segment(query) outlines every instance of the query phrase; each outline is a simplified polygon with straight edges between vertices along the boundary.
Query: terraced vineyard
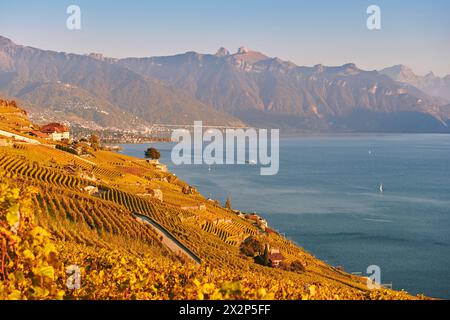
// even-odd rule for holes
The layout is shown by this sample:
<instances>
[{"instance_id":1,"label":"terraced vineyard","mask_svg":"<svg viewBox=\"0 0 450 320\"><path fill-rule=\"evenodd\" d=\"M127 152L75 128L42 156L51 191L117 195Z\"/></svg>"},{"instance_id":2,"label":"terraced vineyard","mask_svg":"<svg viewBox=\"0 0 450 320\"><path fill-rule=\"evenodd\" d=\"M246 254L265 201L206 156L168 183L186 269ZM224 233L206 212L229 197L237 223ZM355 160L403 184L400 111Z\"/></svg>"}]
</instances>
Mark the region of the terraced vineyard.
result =
<instances>
[{"instance_id":1,"label":"terraced vineyard","mask_svg":"<svg viewBox=\"0 0 450 320\"><path fill-rule=\"evenodd\" d=\"M132 194L115 189L110 189L99 194L101 198L112 202L120 205L132 212L136 212L149 217L157 221L166 228L173 231L177 231L182 232L180 225L181 220L175 215L170 215L170 211L162 211L156 203L145 200L140 197L136 196Z\"/></svg>"},{"instance_id":2,"label":"terraced vineyard","mask_svg":"<svg viewBox=\"0 0 450 320\"><path fill-rule=\"evenodd\" d=\"M66 293L69 298L169 298L225 298L248 299L262 298L297 299L333 298L337 299L410 298L407 294L387 290L371 291L367 289L365 279L342 272L320 261L293 243L276 233L266 233L251 222L222 207L207 200L199 193L185 194L182 189L188 185L169 173L158 172L144 161L110 152L89 150L89 156L81 157L44 145L16 144L0 148L0 208L8 197L15 199L8 202L13 204L19 191L29 198L29 205L20 204L32 212L27 221L33 220L48 231L56 245L61 263L54 270L54 282L64 283L65 272L63 267L75 263L83 265L85 286L77 292ZM286 263L300 261L306 268L301 272L270 268L255 263L253 257L243 255L240 250L242 242L250 237L257 237L283 254ZM202 267L195 267L173 251L167 244L163 245L159 234L149 225L136 219L135 213L151 218L202 260ZM1 231L9 235L13 229L2 212L0 223ZM0 280L0 296L13 294L16 289L2 286ZM23 254L15 246L7 244L10 256ZM152 197L153 190L157 190L164 196L162 201ZM24 237L38 237L31 230L22 230ZM239 286L239 290L228 290L226 286ZM27 298L27 291L20 289L20 294ZM156 290L149 283L157 283L160 287ZM126 288L117 283L128 283ZM13 187L18 191L8 192ZM49 262L43 262L47 269Z\"/></svg>"},{"instance_id":3,"label":"terraced vineyard","mask_svg":"<svg viewBox=\"0 0 450 320\"><path fill-rule=\"evenodd\" d=\"M10 132L19 134L23 134L23 128L31 128L33 125L29 120L25 111L21 110L17 105L15 101L9 101L0 99L0 130L4 130Z\"/></svg>"},{"instance_id":4,"label":"terraced vineyard","mask_svg":"<svg viewBox=\"0 0 450 320\"><path fill-rule=\"evenodd\" d=\"M5 155L0 155L0 167L11 175L16 175L21 177L40 181L50 185L76 190L80 189L82 185L86 185L88 183L74 176L67 175L57 169L46 168L38 165L37 162L31 163L22 157L16 157Z\"/></svg>"},{"instance_id":5,"label":"terraced vineyard","mask_svg":"<svg viewBox=\"0 0 450 320\"><path fill-rule=\"evenodd\" d=\"M86 197L82 194L71 194L56 188L51 188L34 196L34 203L41 209L43 213L60 220L67 220L72 223L77 224L85 224L90 228L100 233L109 233L126 237L145 241L154 244L156 239L155 233L136 220L132 213L112 204Z\"/></svg>"}]
</instances>

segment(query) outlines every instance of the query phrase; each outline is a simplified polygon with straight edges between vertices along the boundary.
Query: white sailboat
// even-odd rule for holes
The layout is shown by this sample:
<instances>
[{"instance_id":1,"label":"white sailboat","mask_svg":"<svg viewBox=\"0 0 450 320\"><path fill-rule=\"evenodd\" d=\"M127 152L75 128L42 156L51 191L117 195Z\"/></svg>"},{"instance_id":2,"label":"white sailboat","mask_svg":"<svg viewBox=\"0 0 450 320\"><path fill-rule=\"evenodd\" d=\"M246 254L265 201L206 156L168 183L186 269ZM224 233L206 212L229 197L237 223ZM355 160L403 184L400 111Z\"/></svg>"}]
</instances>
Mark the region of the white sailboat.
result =
<instances>
[{"instance_id":1,"label":"white sailboat","mask_svg":"<svg viewBox=\"0 0 450 320\"><path fill-rule=\"evenodd\" d=\"M385 192L384 191L383 184L381 183L379 187L380 194L381 193Z\"/></svg>"}]
</instances>

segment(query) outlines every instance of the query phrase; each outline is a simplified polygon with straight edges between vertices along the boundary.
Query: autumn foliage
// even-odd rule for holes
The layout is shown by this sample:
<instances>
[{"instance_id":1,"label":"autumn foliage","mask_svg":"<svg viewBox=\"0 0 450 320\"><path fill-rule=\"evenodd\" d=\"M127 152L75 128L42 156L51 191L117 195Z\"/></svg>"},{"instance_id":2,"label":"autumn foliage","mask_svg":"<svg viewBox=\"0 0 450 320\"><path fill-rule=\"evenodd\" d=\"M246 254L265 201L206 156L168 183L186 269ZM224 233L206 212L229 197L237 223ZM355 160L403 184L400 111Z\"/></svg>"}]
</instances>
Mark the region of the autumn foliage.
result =
<instances>
[{"instance_id":1,"label":"autumn foliage","mask_svg":"<svg viewBox=\"0 0 450 320\"><path fill-rule=\"evenodd\" d=\"M60 274L61 266L58 260L58 254L55 246L48 232L34 223L34 213L32 209L30 195L36 191L32 188L20 189L16 187L12 187L6 183L0 183L0 224L1 244L0 299L61 299L65 293L58 284L58 278Z\"/></svg>"},{"instance_id":2,"label":"autumn foliage","mask_svg":"<svg viewBox=\"0 0 450 320\"><path fill-rule=\"evenodd\" d=\"M0 148L0 299L26 300L59 299L327 299L414 299L406 293L389 290L368 290L366 279L339 271L316 258L278 233L263 231L250 219L243 217L194 191L184 192L195 189L168 172L159 172L147 161L101 150L80 156L40 144L13 143ZM166 244L154 228L137 218L136 213L152 219L201 259L201 265L190 263ZM279 250L285 258L279 269L256 264L255 257L262 255L268 246ZM164 195L163 201L154 197L156 191Z\"/></svg>"}]
</instances>

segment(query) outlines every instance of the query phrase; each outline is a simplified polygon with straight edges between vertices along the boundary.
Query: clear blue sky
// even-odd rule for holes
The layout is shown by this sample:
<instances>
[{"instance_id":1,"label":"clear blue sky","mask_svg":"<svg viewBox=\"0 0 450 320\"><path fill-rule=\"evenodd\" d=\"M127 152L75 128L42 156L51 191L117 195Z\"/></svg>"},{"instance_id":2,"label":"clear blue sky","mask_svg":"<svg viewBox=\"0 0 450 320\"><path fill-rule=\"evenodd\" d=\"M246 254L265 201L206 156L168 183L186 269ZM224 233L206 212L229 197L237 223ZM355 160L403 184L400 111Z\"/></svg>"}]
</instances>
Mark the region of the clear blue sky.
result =
<instances>
[{"instance_id":1,"label":"clear blue sky","mask_svg":"<svg viewBox=\"0 0 450 320\"><path fill-rule=\"evenodd\" d=\"M214 53L221 45L233 52L241 45L303 65L314 65L320 63L327 65L339 65L352 62L365 69L376 69L401 63L411 66L417 73L422 74L432 71L439 75L450 74L450 1L446 0L327 0L302 1L298 0L148 0L109 1L95 0L40 0L0 0L0 35L10 38L17 43L47 49L78 53L98 52L114 57L167 55L189 51ZM82 31L68 31L64 25L67 18L66 9L69 4L78 4L82 11ZM369 31L366 27L366 9L371 3L381 6L382 31Z\"/></svg>"}]
</instances>

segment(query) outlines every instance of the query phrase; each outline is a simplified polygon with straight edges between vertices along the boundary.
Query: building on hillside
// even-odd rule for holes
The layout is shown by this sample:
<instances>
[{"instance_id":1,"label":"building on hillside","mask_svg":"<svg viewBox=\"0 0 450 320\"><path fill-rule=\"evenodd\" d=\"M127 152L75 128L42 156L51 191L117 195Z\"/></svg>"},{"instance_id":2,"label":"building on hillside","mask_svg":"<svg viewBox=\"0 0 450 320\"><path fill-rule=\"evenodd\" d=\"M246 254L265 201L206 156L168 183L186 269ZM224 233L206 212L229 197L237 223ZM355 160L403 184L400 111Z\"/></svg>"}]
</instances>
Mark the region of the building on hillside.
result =
<instances>
[{"instance_id":1,"label":"building on hillside","mask_svg":"<svg viewBox=\"0 0 450 320\"><path fill-rule=\"evenodd\" d=\"M257 223L258 227L262 230L264 231L268 228L268 224L267 220L263 219L265 218L259 217L258 216Z\"/></svg>"},{"instance_id":2,"label":"building on hillside","mask_svg":"<svg viewBox=\"0 0 450 320\"><path fill-rule=\"evenodd\" d=\"M259 218L256 214L247 214L246 213L245 218L254 222L257 222Z\"/></svg>"},{"instance_id":3,"label":"building on hillside","mask_svg":"<svg viewBox=\"0 0 450 320\"><path fill-rule=\"evenodd\" d=\"M201 204L197 206L185 206L181 207L182 210L191 211L206 211L207 209L206 205L202 204Z\"/></svg>"},{"instance_id":4,"label":"building on hillside","mask_svg":"<svg viewBox=\"0 0 450 320\"><path fill-rule=\"evenodd\" d=\"M168 170L167 166L162 164L159 164L155 166L156 170L160 171L161 172L168 172Z\"/></svg>"},{"instance_id":5,"label":"building on hillside","mask_svg":"<svg viewBox=\"0 0 450 320\"><path fill-rule=\"evenodd\" d=\"M216 206L220 206L220 202L219 201L214 199L209 198L206 200Z\"/></svg>"},{"instance_id":6,"label":"building on hillside","mask_svg":"<svg viewBox=\"0 0 450 320\"><path fill-rule=\"evenodd\" d=\"M44 133L40 131L34 130L33 130L29 132L29 135L39 138L44 139L49 139L49 138L48 134Z\"/></svg>"},{"instance_id":7,"label":"building on hillside","mask_svg":"<svg viewBox=\"0 0 450 320\"><path fill-rule=\"evenodd\" d=\"M107 145L103 147L104 150L109 151L118 152L122 150L123 148L120 146L116 146L118 145L114 146Z\"/></svg>"},{"instance_id":8,"label":"building on hillside","mask_svg":"<svg viewBox=\"0 0 450 320\"><path fill-rule=\"evenodd\" d=\"M98 187L94 186L87 186L83 188L84 191L90 195L93 195L98 193L99 191Z\"/></svg>"},{"instance_id":9,"label":"building on hillside","mask_svg":"<svg viewBox=\"0 0 450 320\"><path fill-rule=\"evenodd\" d=\"M148 191L144 193L140 193L136 194L140 197L147 198L151 198L161 201L159 202L163 202L163 192L159 189L150 189L150 188L145 191Z\"/></svg>"},{"instance_id":10,"label":"building on hillside","mask_svg":"<svg viewBox=\"0 0 450 320\"><path fill-rule=\"evenodd\" d=\"M158 189L152 189L150 190L149 190L152 197L160 201L161 202L163 202L163 194L162 190Z\"/></svg>"},{"instance_id":11,"label":"building on hillside","mask_svg":"<svg viewBox=\"0 0 450 320\"><path fill-rule=\"evenodd\" d=\"M61 124L57 123L51 123L42 127L40 131L41 132L48 135L49 138L54 141L69 140L70 140L70 135L69 131L67 127Z\"/></svg>"},{"instance_id":12,"label":"building on hillside","mask_svg":"<svg viewBox=\"0 0 450 320\"><path fill-rule=\"evenodd\" d=\"M238 210L233 210L234 213L239 217L243 219L245 219L245 215L242 211Z\"/></svg>"},{"instance_id":13,"label":"building on hillside","mask_svg":"<svg viewBox=\"0 0 450 320\"><path fill-rule=\"evenodd\" d=\"M159 160L157 159L146 159L147 163L148 163L152 165L156 165L160 164Z\"/></svg>"},{"instance_id":14,"label":"building on hillside","mask_svg":"<svg viewBox=\"0 0 450 320\"><path fill-rule=\"evenodd\" d=\"M195 187L189 186L183 186L182 191L182 193L188 195L192 195L196 193L197 193L197 189Z\"/></svg>"},{"instance_id":15,"label":"building on hillside","mask_svg":"<svg viewBox=\"0 0 450 320\"><path fill-rule=\"evenodd\" d=\"M266 220L257 214L255 213L248 214L244 214L239 212L239 214L237 213L240 217L241 216L246 219L251 221L252 223L257 225L262 231L264 231L268 228L268 224L267 220Z\"/></svg>"},{"instance_id":16,"label":"building on hillside","mask_svg":"<svg viewBox=\"0 0 450 320\"><path fill-rule=\"evenodd\" d=\"M168 172L168 169L166 165L160 163L159 160L155 159L149 159L145 160L151 165L158 171L163 172Z\"/></svg>"},{"instance_id":17,"label":"building on hillside","mask_svg":"<svg viewBox=\"0 0 450 320\"><path fill-rule=\"evenodd\" d=\"M271 267L276 268L278 268L283 260L285 260L285 258L280 252L278 249L272 249L270 250L269 259Z\"/></svg>"}]
</instances>

